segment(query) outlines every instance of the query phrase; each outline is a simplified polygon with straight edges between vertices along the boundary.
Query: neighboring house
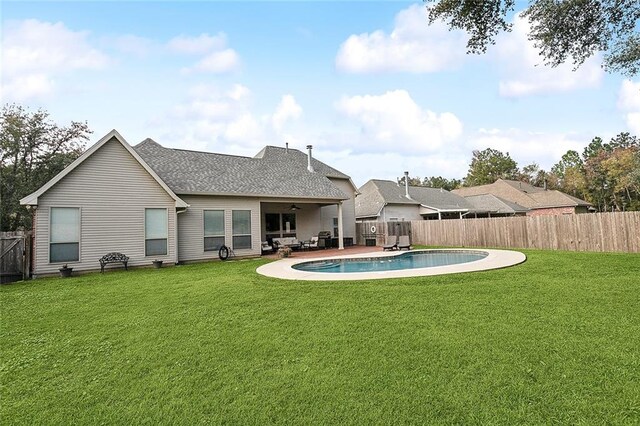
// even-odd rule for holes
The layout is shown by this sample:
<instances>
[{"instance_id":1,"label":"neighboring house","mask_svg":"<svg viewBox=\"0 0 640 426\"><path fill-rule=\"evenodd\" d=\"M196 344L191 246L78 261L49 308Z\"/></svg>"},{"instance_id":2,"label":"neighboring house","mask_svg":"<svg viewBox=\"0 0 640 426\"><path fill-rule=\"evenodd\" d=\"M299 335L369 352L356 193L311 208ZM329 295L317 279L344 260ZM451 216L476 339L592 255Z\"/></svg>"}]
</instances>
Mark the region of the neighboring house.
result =
<instances>
[{"instance_id":1,"label":"neighboring house","mask_svg":"<svg viewBox=\"0 0 640 426\"><path fill-rule=\"evenodd\" d=\"M34 253L34 275L53 273L65 263L77 270L91 270L99 268L98 259L109 251L121 252L130 257L129 265L149 265L155 259L171 262L217 259L219 246L223 244L232 248L237 256L256 256L261 254L261 241L278 236L293 236L305 241L323 230L331 231L341 246L355 236L355 197L357 189L348 176L313 158L310 145L307 154L294 149L266 146L254 158L165 148L149 139L132 148L114 129L39 190L21 200L21 204L31 206L34 211L35 248Z\"/></svg>"},{"instance_id":2,"label":"neighboring house","mask_svg":"<svg viewBox=\"0 0 640 426\"><path fill-rule=\"evenodd\" d=\"M404 185L392 181L372 179L358 189L359 194L356 199L356 221L401 221L429 219L459 219L473 211L473 206L462 197L443 189Z\"/></svg>"},{"instance_id":3,"label":"neighboring house","mask_svg":"<svg viewBox=\"0 0 640 426\"><path fill-rule=\"evenodd\" d=\"M529 210L528 208L522 206L491 194L483 194L479 195L466 196L464 197L473 207L473 211L465 218L486 218L512 216L525 216Z\"/></svg>"},{"instance_id":4,"label":"neighboring house","mask_svg":"<svg viewBox=\"0 0 640 426\"><path fill-rule=\"evenodd\" d=\"M520 205L529 209L527 215L533 216L542 215L555 215L566 214L585 213L592 209L592 205L588 202L556 190L550 190L533 186L527 183L516 181L499 179L492 184L470 187L464 187L453 190L452 192L465 197L487 194L493 195L507 201Z\"/></svg>"}]
</instances>

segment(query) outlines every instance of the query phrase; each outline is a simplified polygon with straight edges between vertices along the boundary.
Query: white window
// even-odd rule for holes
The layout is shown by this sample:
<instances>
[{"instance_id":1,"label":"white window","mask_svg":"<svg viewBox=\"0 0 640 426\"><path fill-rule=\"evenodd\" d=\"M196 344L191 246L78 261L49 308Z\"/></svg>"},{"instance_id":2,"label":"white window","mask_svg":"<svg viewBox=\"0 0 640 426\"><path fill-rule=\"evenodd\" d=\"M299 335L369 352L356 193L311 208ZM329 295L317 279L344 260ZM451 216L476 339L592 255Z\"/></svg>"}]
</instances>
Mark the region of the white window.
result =
<instances>
[{"instance_id":1,"label":"white window","mask_svg":"<svg viewBox=\"0 0 640 426\"><path fill-rule=\"evenodd\" d=\"M147 208L145 211L145 256L166 255L167 253L168 229L168 213L167 209L161 208Z\"/></svg>"},{"instance_id":2,"label":"white window","mask_svg":"<svg viewBox=\"0 0 640 426\"><path fill-rule=\"evenodd\" d=\"M204 251L217 251L221 246L225 244L225 237L224 214L224 210L204 210Z\"/></svg>"},{"instance_id":3,"label":"white window","mask_svg":"<svg viewBox=\"0 0 640 426\"><path fill-rule=\"evenodd\" d=\"M55 207L50 208L50 240L49 261L52 263L78 261L79 257L80 225L80 208Z\"/></svg>"},{"instance_id":4,"label":"white window","mask_svg":"<svg viewBox=\"0 0 640 426\"><path fill-rule=\"evenodd\" d=\"M232 210L232 222L233 244L233 249L250 249L252 245L251 238L251 210Z\"/></svg>"}]
</instances>

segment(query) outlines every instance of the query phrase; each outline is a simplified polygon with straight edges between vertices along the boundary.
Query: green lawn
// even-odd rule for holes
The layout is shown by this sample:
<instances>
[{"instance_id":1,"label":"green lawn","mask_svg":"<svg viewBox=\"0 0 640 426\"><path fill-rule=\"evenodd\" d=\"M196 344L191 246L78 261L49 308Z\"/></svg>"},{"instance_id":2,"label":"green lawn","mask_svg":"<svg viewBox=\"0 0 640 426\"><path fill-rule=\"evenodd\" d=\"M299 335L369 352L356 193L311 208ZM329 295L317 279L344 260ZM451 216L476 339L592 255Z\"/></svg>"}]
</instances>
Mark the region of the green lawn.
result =
<instances>
[{"instance_id":1,"label":"green lawn","mask_svg":"<svg viewBox=\"0 0 640 426\"><path fill-rule=\"evenodd\" d=\"M524 264L497 271L431 277L357 282L293 282L265 278L254 273L264 260L218 262L152 270L148 269L39 280L1 287L0 422L4 424L62 423L66 424L191 423L400 424L404 423L485 424L640 424L640 255L525 251L529 258Z\"/></svg>"}]
</instances>

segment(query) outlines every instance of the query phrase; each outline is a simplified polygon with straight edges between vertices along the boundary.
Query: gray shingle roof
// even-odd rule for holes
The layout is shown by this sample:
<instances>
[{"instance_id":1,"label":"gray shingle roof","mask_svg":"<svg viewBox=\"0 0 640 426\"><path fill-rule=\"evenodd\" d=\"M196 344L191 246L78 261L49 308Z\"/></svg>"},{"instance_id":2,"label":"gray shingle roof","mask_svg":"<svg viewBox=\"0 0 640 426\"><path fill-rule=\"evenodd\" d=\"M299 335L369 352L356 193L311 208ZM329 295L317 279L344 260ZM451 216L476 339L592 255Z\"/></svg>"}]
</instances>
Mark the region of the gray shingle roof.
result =
<instances>
[{"instance_id":1,"label":"gray shingle roof","mask_svg":"<svg viewBox=\"0 0 640 426\"><path fill-rule=\"evenodd\" d=\"M441 210L467 211L472 209L472 205L464 198L443 189L413 186L409 186L409 191L410 199L406 198L405 193L405 187L394 182L385 180L370 180L359 189L360 194L356 199L356 217L367 217L376 216L385 204L422 205L436 209Z\"/></svg>"},{"instance_id":2,"label":"gray shingle roof","mask_svg":"<svg viewBox=\"0 0 640 426\"><path fill-rule=\"evenodd\" d=\"M251 196L288 197L327 199L348 199L349 197L329 180L327 176L348 179L348 176L313 158L314 173L307 171L307 155L297 150L266 146L255 158L166 148L150 139L146 140L133 147L144 160L176 194L203 194Z\"/></svg>"},{"instance_id":3,"label":"gray shingle roof","mask_svg":"<svg viewBox=\"0 0 640 426\"><path fill-rule=\"evenodd\" d=\"M357 218L374 217L378 216L385 203L384 199L375 185L375 181L370 180L357 190L359 193L355 200L355 213Z\"/></svg>"},{"instance_id":4,"label":"gray shingle roof","mask_svg":"<svg viewBox=\"0 0 640 426\"><path fill-rule=\"evenodd\" d=\"M503 214L510 214L527 212L529 209L491 194L480 194L482 195L467 196L463 197L472 205L474 212L487 212Z\"/></svg>"},{"instance_id":5,"label":"gray shingle roof","mask_svg":"<svg viewBox=\"0 0 640 426\"><path fill-rule=\"evenodd\" d=\"M308 163L307 154L295 149L272 146L267 145L253 158L260 158L269 163L274 165L283 167L288 165L293 162L300 166L306 170ZM312 157L312 165L315 172L328 177L345 179L349 179L349 176Z\"/></svg>"}]
</instances>

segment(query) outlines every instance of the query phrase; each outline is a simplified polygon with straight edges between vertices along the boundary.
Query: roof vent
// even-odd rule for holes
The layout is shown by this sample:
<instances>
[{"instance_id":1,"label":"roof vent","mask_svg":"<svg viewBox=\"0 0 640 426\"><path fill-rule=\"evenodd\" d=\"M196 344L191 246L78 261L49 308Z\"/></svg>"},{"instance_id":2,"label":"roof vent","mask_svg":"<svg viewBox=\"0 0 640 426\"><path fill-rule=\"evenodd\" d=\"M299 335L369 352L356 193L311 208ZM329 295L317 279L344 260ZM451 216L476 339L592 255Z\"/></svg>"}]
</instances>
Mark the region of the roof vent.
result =
<instances>
[{"instance_id":1,"label":"roof vent","mask_svg":"<svg viewBox=\"0 0 640 426\"><path fill-rule=\"evenodd\" d=\"M285 152L288 153L288 150L289 146L288 142L285 142Z\"/></svg>"},{"instance_id":2,"label":"roof vent","mask_svg":"<svg viewBox=\"0 0 640 426\"><path fill-rule=\"evenodd\" d=\"M308 155L308 164L307 168L309 172L314 172L314 169L311 162L312 156L312 145L307 145Z\"/></svg>"}]
</instances>

